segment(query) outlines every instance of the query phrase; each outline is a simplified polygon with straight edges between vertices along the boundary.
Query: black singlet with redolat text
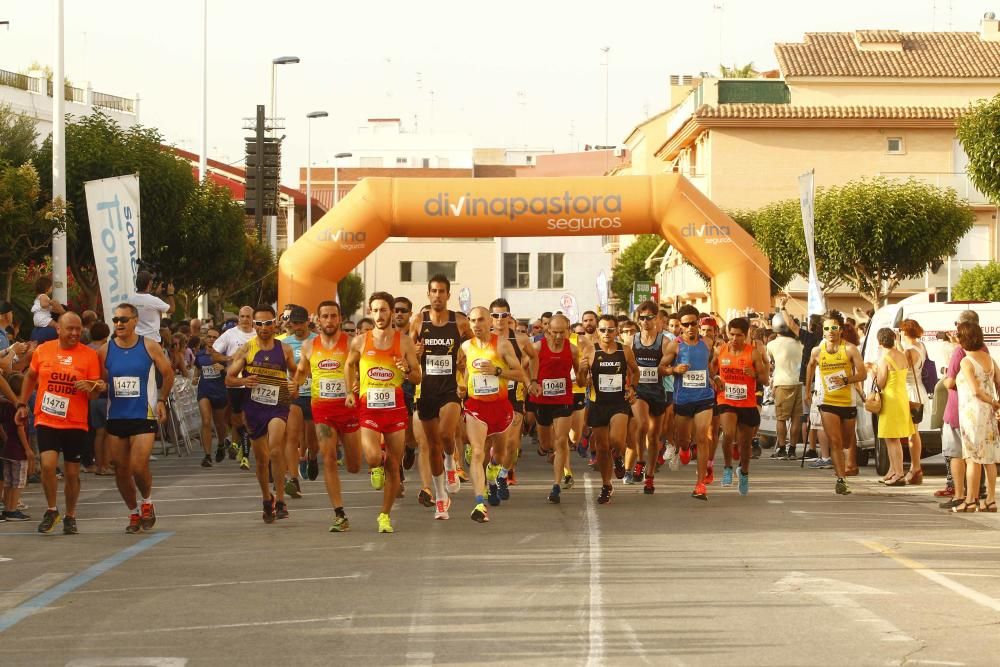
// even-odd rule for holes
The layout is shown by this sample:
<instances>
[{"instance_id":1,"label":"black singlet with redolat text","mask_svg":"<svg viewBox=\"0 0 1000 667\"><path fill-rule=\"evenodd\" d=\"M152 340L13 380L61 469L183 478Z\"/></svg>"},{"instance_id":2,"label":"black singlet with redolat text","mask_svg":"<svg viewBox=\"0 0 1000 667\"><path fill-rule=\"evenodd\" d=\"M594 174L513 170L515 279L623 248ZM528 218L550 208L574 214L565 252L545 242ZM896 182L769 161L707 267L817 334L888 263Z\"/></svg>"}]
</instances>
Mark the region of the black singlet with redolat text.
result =
<instances>
[{"instance_id":1,"label":"black singlet with redolat text","mask_svg":"<svg viewBox=\"0 0 1000 667\"><path fill-rule=\"evenodd\" d=\"M421 366L423 374L421 385L421 397L442 394L454 394L457 390L456 372L458 351L462 340L457 325L455 312L448 310L448 320L444 325L436 326L431 321L429 312L424 313L420 329L420 340L423 345L423 353L421 359Z\"/></svg>"}]
</instances>

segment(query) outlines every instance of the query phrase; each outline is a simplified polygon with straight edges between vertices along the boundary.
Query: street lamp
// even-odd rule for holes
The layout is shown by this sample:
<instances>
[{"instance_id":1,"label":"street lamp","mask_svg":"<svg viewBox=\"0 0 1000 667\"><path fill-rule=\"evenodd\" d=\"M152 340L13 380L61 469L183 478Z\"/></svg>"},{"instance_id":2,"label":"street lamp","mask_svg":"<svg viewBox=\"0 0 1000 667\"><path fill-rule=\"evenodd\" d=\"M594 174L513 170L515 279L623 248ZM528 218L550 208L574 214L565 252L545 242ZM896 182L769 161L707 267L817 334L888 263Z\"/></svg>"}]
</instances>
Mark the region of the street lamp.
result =
<instances>
[{"instance_id":1,"label":"street lamp","mask_svg":"<svg viewBox=\"0 0 1000 667\"><path fill-rule=\"evenodd\" d=\"M307 230L311 228L312 224L312 207L311 184L311 121L315 118L324 118L329 116L328 112L324 111L315 111L306 114L308 120L307 125L307 199L306 207L307 209Z\"/></svg>"},{"instance_id":2,"label":"street lamp","mask_svg":"<svg viewBox=\"0 0 1000 667\"><path fill-rule=\"evenodd\" d=\"M339 163L339 159L352 157L352 153L347 152L336 153L334 157L334 191L333 204L336 205L339 201L339 175L338 171Z\"/></svg>"},{"instance_id":3,"label":"street lamp","mask_svg":"<svg viewBox=\"0 0 1000 667\"><path fill-rule=\"evenodd\" d=\"M278 65L295 64L300 63L300 58L295 56L283 56L272 59L272 63L270 87L271 107L270 105L271 129L271 136L274 137L277 124L276 97L276 71ZM269 236L271 248L275 255L277 255L277 215L269 216ZM289 223L289 227L294 228L294 219ZM286 242L290 245L292 240L290 235Z\"/></svg>"}]
</instances>

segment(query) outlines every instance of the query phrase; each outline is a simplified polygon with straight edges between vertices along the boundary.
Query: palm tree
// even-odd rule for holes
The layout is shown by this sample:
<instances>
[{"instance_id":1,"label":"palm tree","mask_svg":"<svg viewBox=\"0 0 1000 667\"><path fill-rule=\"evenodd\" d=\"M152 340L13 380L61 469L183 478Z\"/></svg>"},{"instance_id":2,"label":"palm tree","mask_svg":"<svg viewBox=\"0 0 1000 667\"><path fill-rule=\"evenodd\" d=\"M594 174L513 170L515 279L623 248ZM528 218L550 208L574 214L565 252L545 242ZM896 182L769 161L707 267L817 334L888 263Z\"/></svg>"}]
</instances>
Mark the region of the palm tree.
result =
<instances>
[{"instance_id":1,"label":"palm tree","mask_svg":"<svg viewBox=\"0 0 1000 667\"><path fill-rule=\"evenodd\" d=\"M719 69L721 78L738 78L740 79L755 78L758 73L755 69L752 61L742 67L738 67L734 64L732 68L720 64Z\"/></svg>"}]
</instances>

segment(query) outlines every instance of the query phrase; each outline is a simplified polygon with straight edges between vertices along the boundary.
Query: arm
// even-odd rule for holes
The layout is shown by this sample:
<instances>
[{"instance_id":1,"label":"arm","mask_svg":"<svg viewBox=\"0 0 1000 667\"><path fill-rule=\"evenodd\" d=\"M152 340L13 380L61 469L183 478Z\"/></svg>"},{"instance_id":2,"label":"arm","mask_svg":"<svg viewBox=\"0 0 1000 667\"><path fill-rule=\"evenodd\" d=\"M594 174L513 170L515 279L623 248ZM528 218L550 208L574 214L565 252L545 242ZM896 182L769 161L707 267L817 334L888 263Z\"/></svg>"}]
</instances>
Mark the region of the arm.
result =
<instances>
[{"instance_id":1,"label":"arm","mask_svg":"<svg viewBox=\"0 0 1000 667\"><path fill-rule=\"evenodd\" d=\"M359 337L350 343L350 348L346 362L345 373L345 382L347 390L347 395L345 401L345 407L350 408L354 408L357 404L357 400L355 396L355 389L358 385L359 370L358 369L360 358L361 350L360 346L362 342Z\"/></svg>"},{"instance_id":2,"label":"arm","mask_svg":"<svg viewBox=\"0 0 1000 667\"><path fill-rule=\"evenodd\" d=\"M280 341L282 347L285 359L288 378L288 385L290 394L293 398L298 396L300 382L296 382L298 375L298 367L294 358L294 352L290 346Z\"/></svg>"},{"instance_id":3,"label":"arm","mask_svg":"<svg viewBox=\"0 0 1000 667\"><path fill-rule=\"evenodd\" d=\"M456 377L457 391L460 398L464 399L467 394L467 385L468 381L467 372L467 357L465 351L466 341L460 344L456 357Z\"/></svg>"},{"instance_id":4,"label":"arm","mask_svg":"<svg viewBox=\"0 0 1000 667\"><path fill-rule=\"evenodd\" d=\"M876 384L880 390L885 388L888 378L888 367L885 356L880 360L877 367L875 381Z\"/></svg>"},{"instance_id":5,"label":"arm","mask_svg":"<svg viewBox=\"0 0 1000 667\"><path fill-rule=\"evenodd\" d=\"M994 409L1000 408L1000 401L995 400L980 386L975 374L971 360L965 357L961 362L961 371L969 384L975 388L975 396L978 400L988 404Z\"/></svg>"},{"instance_id":6,"label":"arm","mask_svg":"<svg viewBox=\"0 0 1000 667\"><path fill-rule=\"evenodd\" d=\"M815 379L815 374L818 361L819 348L818 346L813 349L810 355L810 359L808 363L806 375L806 381L805 404L808 405L811 403L812 396Z\"/></svg>"},{"instance_id":7,"label":"arm","mask_svg":"<svg viewBox=\"0 0 1000 667\"><path fill-rule=\"evenodd\" d=\"M232 359L226 374L225 383L227 387L236 388L254 386L257 382L257 378L253 376L245 378L240 377L240 373L245 369L247 347L244 346L240 348Z\"/></svg>"},{"instance_id":8,"label":"arm","mask_svg":"<svg viewBox=\"0 0 1000 667\"><path fill-rule=\"evenodd\" d=\"M473 337L473 333L469 324L467 316L460 312L456 312L456 323L460 336L463 340L467 340Z\"/></svg>"},{"instance_id":9,"label":"arm","mask_svg":"<svg viewBox=\"0 0 1000 667\"><path fill-rule=\"evenodd\" d=\"M415 385L420 383L422 379L422 374L419 360L417 356L417 349L413 341L404 336L401 336L401 351L406 364L406 368L402 368L406 373L405 379ZM360 360L360 352L358 357Z\"/></svg>"},{"instance_id":10,"label":"arm","mask_svg":"<svg viewBox=\"0 0 1000 667\"><path fill-rule=\"evenodd\" d=\"M580 371L577 376L577 383L584 382L581 386L585 386L590 382L592 375L592 365L596 356L596 349L590 353L582 357L580 363Z\"/></svg>"},{"instance_id":11,"label":"arm","mask_svg":"<svg viewBox=\"0 0 1000 667\"><path fill-rule=\"evenodd\" d=\"M166 287L166 304L168 305L168 309L165 311L168 315L173 313L175 310L175 288L172 282L169 282Z\"/></svg>"},{"instance_id":12,"label":"arm","mask_svg":"<svg viewBox=\"0 0 1000 667\"><path fill-rule=\"evenodd\" d=\"M847 348L847 353L853 367L855 373L847 378L845 384L846 385L862 382L867 378L867 372L864 366L863 360L857 347L848 343Z\"/></svg>"},{"instance_id":13,"label":"arm","mask_svg":"<svg viewBox=\"0 0 1000 667\"><path fill-rule=\"evenodd\" d=\"M24 377L22 384L21 395L19 399L16 403L15 423L19 426L24 426L27 422L28 413L27 406L27 401L34 392L37 385L38 374L34 367L30 367Z\"/></svg>"},{"instance_id":14,"label":"arm","mask_svg":"<svg viewBox=\"0 0 1000 667\"><path fill-rule=\"evenodd\" d=\"M668 340L664 337L661 349L661 361L658 367L658 371L661 377L670 375L672 358L672 356L668 362L668 353L671 349L672 341Z\"/></svg>"},{"instance_id":15,"label":"arm","mask_svg":"<svg viewBox=\"0 0 1000 667\"><path fill-rule=\"evenodd\" d=\"M175 376L172 365L165 355L160 345L147 338L144 341L147 351L153 360L155 366L162 376L162 384L159 395L157 399L157 415L160 422L166 421L166 397L168 397L174 383Z\"/></svg>"},{"instance_id":16,"label":"arm","mask_svg":"<svg viewBox=\"0 0 1000 667\"><path fill-rule=\"evenodd\" d=\"M770 368L769 364L765 362L765 354L759 347L754 350L753 358L755 375L758 385L762 387L770 385Z\"/></svg>"},{"instance_id":17,"label":"arm","mask_svg":"<svg viewBox=\"0 0 1000 667\"><path fill-rule=\"evenodd\" d=\"M295 367L292 382L297 386L301 385L309 375L310 369L310 359L313 346L313 339L309 339L302 345L299 362Z\"/></svg>"},{"instance_id":18,"label":"arm","mask_svg":"<svg viewBox=\"0 0 1000 667\"><path fill-rule=\"evenodd\" d=\"M5 378L0 374L0 393L10 402L16 405L18 402L18 397L14 393Z\"/></svg>"},{"instance_id":19,"label":"arm","mask_svg":"<svg viewBox=\"0 0 1000 667\"><path fill-rule=\"evenodd\" d=\"M627 384L631 394L631 398L634 398L638 386L639 374L639 368L635 358L633 349L630 347L623 347L628 373L628 379Z\"/></svg>"},{"instance_id":20,"label":"arm","mask_svg":"<svg viewBox=\"0 0 1000 667\"><path fill-rule=\"evenodd\" d=\"M538 382L539 366L539 354L541 341L531 344L533 354L529 360L529 380L528 389L530 394L536 397L541 394L541 389Z\"/></svg>"},{"instance_id":21,"label":"arm","mask_svg":"<svg viewBox=\"0 0 1000 667\"><path fill-rule=\"evenodd\" d=\"M572 357L574 373L577 379L576 381L578 386L585 387L585 384L580 384L580 367L579 352L577 347L571 343L568 343L570 346Z\"/></svg>"},{"instance_id":22,"label":"arm","mask_svg":"<svg viewBox=\"0 0 1000 667\"><path fill-rule=\"evenodd\" d=\"M683 373L683 370L678 370L674 367L672 365L678 355L679 345L677 338L668 344L664 351L664 356L662 361L665 363L665 374ZM626 357L629 357L628 352L626 352Z\"/></svg>"}]
</instances>

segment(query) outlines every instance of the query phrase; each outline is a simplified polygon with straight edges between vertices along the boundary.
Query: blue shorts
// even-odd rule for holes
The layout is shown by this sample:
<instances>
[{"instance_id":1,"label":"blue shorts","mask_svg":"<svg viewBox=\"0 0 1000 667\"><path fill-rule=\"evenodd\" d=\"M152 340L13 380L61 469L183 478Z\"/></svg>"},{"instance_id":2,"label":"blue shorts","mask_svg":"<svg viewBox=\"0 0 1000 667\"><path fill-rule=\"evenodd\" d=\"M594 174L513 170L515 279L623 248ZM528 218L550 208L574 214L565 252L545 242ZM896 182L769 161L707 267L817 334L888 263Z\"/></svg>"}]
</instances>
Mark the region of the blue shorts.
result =
<instances>
[{"instance_id":1,"label":"blue shorts","mask_svg":"<svg viewBox=\"0 0 1000 667\"><path fill-rule=\"evenodd\" d=\"M224 393L208 392L204 392L198 391L198 401L208 399L213 410L221 410L226 408L229 404L228 395Z\"/></svg>"},{"instance_id":2,"label":"blue shorts","mask_svg":"<svg viewBox=\"0 0 1000 667\"><path fill-rule=\"evenodd\" d=\"M313 421L311 396L298 396L293 400L293 405L297 406L301 409L305 421Z\"/></svg>"}]
</instances>

